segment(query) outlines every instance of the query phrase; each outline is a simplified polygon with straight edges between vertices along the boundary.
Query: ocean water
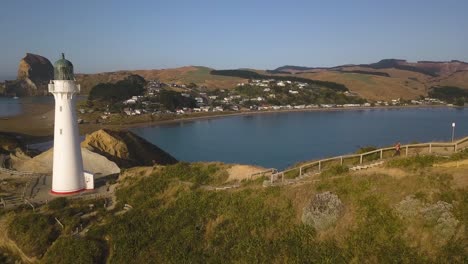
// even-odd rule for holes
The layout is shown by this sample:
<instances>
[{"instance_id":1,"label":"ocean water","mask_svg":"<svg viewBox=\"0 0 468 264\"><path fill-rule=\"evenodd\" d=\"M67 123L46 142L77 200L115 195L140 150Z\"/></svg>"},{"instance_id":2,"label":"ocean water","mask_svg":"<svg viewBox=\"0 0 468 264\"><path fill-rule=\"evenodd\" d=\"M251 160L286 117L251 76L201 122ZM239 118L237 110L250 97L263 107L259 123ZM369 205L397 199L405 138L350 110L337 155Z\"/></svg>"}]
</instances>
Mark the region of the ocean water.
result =
<instances>
[{"instance_id":1,"label":"ocean water","mask_svg":"<svg viewBox=\"0 0 468 264\"><path fill-rule=\"evenodd\" d=\"M230 163L252 164L270 168L283 169L298 162L352 153L361 147L370 145L378 147L393 145L397 142L405 143L435 141L447 141L451 139L452 130L451 123L456 122L455 137L461 137L468 136L468 108L414 108L410 109L385 109L275 113L227 117L189 121L182 121L165 125L137 128L131 130L168 152L181 161L219 161Z\"/></svg>"},{"instance_id":2,"label":"ocean water","mask_svg":"<svg viewBox=\"0 0 468 264\"><path fill-rule=\"evenodd\" d=\"M0 117L6 117L18 115L23 113L23 106L30 104L31 105L47 104L54 105L54 97L51 95L48 96L39 96L23 97L16 99L11 98L13 97L0 97ZM87 95L77 95L77 102L82 101L87 99Z\"/></svg>"},{"instance_id":3,"label":"ocean water","mask_svg":"<svg viewBox=\"0 0 468 264\"><path fill-rule=\"evenodd\" d=\"M21 113L21 109L22 109L20 101L7 97L0 97L0 117L5 117L17 115Z\"/></svg>"}]
</instances>

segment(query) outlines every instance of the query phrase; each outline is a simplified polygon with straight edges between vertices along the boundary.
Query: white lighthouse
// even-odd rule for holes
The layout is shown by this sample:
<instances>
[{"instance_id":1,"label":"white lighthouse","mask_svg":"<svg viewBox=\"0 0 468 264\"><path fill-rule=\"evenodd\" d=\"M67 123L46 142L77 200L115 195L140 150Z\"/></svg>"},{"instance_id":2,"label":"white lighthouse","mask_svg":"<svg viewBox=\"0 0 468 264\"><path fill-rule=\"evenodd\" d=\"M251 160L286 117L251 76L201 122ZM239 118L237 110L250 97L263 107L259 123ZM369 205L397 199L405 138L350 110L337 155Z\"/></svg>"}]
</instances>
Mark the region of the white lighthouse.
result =
<instances>
[{"instance_id":1,"label":"white lighthouse","mask_svg":"<svg viewBox=\"0 0 468 264\"><path fill-rule=\"evenodd\" d=\"M55 113L54 136L53 167L52 189L50 193L57 194L71 194L80 192L86 189L85 177L84 173L77 119L75 107L76 101L76 96L80 90L80 86L75 83L72 63L65 58L62 52L62 58L54 64L54 79L48 86L49 92L53 94L55 99Z\"/></svg>"}]
</instances>

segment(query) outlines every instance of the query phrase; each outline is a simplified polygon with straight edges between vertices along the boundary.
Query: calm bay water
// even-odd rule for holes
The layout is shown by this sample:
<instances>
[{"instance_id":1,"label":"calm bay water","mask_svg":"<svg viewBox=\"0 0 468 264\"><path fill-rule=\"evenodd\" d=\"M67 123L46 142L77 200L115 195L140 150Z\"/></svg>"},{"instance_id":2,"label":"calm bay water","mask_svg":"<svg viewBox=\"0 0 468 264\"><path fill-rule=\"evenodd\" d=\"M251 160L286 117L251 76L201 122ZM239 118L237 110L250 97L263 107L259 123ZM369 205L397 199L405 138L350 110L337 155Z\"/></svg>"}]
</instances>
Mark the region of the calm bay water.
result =
<instances>
[{"instance_id":1,"label":"calm bay water","mask_svg":"<svg viewBox=\"0 0 468 264\"><path fill-rule=\"evenodd\" d=\"M0 117L4 117L16 115L20 114L22 109L21 105L19 101L11 98L5 97L0 97Z\"/></svg>"},{"instance_id":2,"label":"calm bay water","mask_svg":"<svg viewBox=\"0 0 468 264\"><path fill-rule=\"evenodd\" d=\"M280 113L226 117L222 118L187 121L157 126L131 129L136 133L170 153L178 159L184 161L220 161L230 163L252 164L280 169L290 166L300 161L329 157L354 152L360 147L372 145L376 147L394 145L398 140L402 143L421 142L438 140L443 141L450 140L452 128L451 123L456 122L455 137L468 136L468 109L440 108L424 108L422 109L383 109L340 111L327 111Z\"/></svg>"},{"instance_id":3,"label":"calm bay water","mask_svg":"<svg viewBox=\"0 0 468 264\"><path fill-rule=\"evenodd\" d=\"M23 97L16 99L11 98L13 97L0 97L0 117L6 117L18 115L23 112L23 106L29 104L35 105L40 104L54 104L54 96L32 96L30 97ZM77 100L85 100L88 96L79 95Z\"/></svg>"}]
</instances>

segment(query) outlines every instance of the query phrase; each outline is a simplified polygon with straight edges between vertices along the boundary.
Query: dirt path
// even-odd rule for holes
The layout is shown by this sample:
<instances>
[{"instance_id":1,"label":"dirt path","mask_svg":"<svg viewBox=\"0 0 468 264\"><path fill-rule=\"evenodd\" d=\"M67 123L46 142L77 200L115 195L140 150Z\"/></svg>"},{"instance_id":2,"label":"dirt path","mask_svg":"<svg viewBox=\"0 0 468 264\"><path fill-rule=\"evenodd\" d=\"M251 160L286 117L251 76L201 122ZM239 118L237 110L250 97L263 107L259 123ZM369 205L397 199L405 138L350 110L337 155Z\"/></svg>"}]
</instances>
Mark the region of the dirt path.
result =
<instances>
[{"instance_id":1,"label":"dirt path","mask_svg":"<svg viewBox=\"0 0 468 264\"><path fill-rule=\"evenodd\" d=\"M227 171L229 175L227 182L231 181L236 180L240 181L249 178L251 174L263 171L267 170L266 169L258 166L246 165L234 165L227 170Z\"/></svg>"},{"instance_id":2,"label":"dirt path","mask_svg":"<svg viewBox=\"0 0 468 264\"><path fill-rule=\"evenodd\" d=\"M21 258L21 260L25 263L33 263L37 262L37 260L34 256L33 258L27 256L16 244L16 243L9 238L6 231L7 230L8 222L9 218L5 216L0 219L0 230L6 230L1 232L0 233L0 247L6 248L7 249L17 256Z\"/></svg>"}]
</instances>

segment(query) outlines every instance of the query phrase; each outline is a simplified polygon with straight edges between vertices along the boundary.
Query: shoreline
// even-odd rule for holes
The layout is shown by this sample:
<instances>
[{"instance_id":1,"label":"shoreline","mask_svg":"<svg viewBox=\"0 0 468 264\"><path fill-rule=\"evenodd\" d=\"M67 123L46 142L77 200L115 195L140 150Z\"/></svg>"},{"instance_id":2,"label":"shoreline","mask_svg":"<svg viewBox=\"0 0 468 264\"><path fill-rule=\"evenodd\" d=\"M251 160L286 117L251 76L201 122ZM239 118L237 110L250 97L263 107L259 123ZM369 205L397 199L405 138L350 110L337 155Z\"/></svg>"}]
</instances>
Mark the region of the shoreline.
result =
<instances>
[{"instance_id":1,"label":"shoreline","mask_svg":"<svg viewBox=\"0 0 468 264\"><path fill-rule=\"evenodd\" d=\"M175 118L166 120L147 121L123 124L108 124L104 123L94 124L90 123L79 125L80 135L85 135L101 129L113 129L122 130L127 129L149 127L201 120L205 120L216 119L225 117L246 116L273 114L307 112L327 112L350 111L381 110L418 109L449 108L468 108L466 107L457 107L442 105L410 105L406 106L385 106L363 107L355 107L343 108L344 107L324 108L293 109L242 111L210 112L203 115L190 114L180 117L176 116ZM27 105L22 113L14 116L10 116L3 120L0 117L0 127L9 126L13 129L4 129L0 128L0 132L18 135L22 137L26 144L31 144L47 142L43 140L53 138L53 124L50 119L53 115L53 105L42 105L42 111L31 105ZM34 127L34 129L30 129L31 126L23 125L27 123L32 125L29 121L39 121L38 116L48 115L47 120L41 120L42 127ZM33 115L31 112L37 112ZM45 122L49 123L44 126Z\"/></svg>"},{"instance_id":2,"label":"shoreline","mask_svg":"<svg viewBox=\"0 0 468 264\"><path fill-rule=\"evenodd\" d=\"M193 121L207 119L216 119L225 117L244 116L266 114L288 113L303 112L328 112L349 111L376 110L418 109L433 108L468 108L468 107L454 107L443 105L427 105L425 106L383 106L342 108L344 107L326 108L320 108L298 109L291 109L254 111L235 111L224 112L227 114L218 114L200 116L186 117L172 119L168 120L164 120L149 122L143 122L128 124L102 124L99 126L103 127L128 129L133 128L149 127L187 121Z\"/></svg>"}]
</instances>

